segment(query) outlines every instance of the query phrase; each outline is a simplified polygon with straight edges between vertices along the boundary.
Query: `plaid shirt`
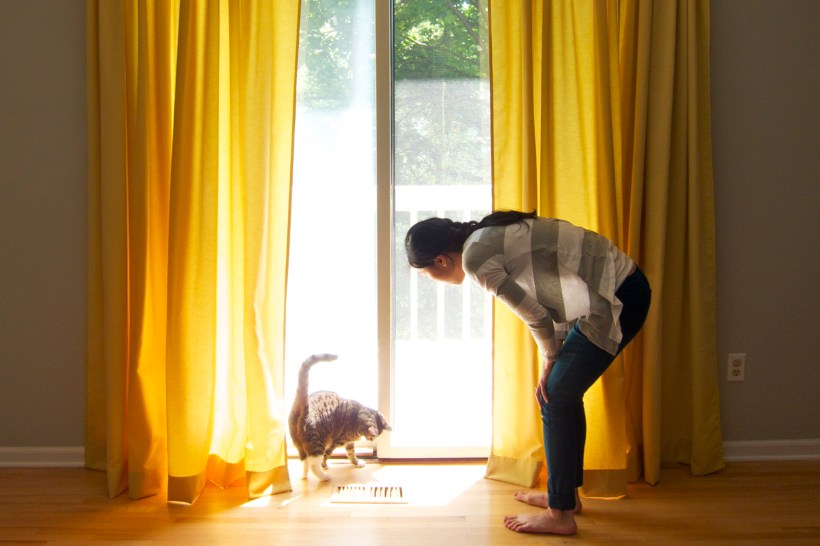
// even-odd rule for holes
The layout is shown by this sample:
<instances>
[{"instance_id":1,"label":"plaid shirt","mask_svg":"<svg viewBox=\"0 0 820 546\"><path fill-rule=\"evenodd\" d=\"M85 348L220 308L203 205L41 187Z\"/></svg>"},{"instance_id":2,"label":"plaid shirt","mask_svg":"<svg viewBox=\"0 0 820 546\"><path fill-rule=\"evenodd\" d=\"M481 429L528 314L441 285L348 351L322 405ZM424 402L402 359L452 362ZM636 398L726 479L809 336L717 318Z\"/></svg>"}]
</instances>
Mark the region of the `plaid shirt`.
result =
<instances>
[{"instance_id":1,"label":"plaid shirt","mask_svg":"<svg viewBox=\"0 0 820 546\"><path fill-rule=\"evenodd\" d=\"M477 230L466 241L463 248L462 262L465 272L480 286L497 297L527 324L540 350L546 359L554 361L557 351L554 323L565 323L578 319L579 328L590 341L611 354L616 354L623 335L618 321L623 304L615 297L615 291L635 267L634 262L605 237L562 220L541 217L505 226L491 226Z\"/></svg>"}]
</instances>

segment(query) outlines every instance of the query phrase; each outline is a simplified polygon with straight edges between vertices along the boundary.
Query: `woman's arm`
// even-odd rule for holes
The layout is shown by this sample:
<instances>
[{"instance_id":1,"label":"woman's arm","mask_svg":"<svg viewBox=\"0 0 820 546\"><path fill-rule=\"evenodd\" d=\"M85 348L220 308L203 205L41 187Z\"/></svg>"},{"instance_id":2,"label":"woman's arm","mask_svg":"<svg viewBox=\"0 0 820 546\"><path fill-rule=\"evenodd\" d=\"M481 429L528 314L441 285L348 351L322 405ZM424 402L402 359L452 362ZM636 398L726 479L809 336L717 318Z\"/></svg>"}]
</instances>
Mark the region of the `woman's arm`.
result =
<instances>
[{"instance_id":1,"label":"woman's arm","mask_svg":"<svg viewBox=\"0 0 820 546\"><path fill-rule=\"evenodd\" d=\"M554 324L552 318L545 307L538 302L535 298L527 294L510 276L498 287L496 295L498 299L505 303L528 327L546 362L554 361L558 350Z\"/></svg>"},{"instance_id":2,"label":"woman's arm","mask_svg":"<svg viewBox=\"0 0 820 546\"><path fill-rule=\"evenodd\" d=\"M557 352L557 345L553 320L546 308L524 290L508 273L504 267L501 254L485 259L478 268L471 267L471 263L465 261L465 270L474 282L487 291L491 293L504 303L526 324L544 357L545 361L553 361Z\"/></svg>"}]
</instances>

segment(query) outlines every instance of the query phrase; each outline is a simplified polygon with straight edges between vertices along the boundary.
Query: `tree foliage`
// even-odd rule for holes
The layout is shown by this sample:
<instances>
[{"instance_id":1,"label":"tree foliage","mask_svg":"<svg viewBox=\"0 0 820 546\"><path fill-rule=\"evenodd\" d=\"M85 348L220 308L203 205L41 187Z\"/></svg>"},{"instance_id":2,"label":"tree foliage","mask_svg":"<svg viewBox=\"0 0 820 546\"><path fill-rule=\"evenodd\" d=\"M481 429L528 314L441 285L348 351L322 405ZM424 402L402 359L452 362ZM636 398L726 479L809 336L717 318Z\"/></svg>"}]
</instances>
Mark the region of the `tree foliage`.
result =
<instances>
[{"instance_id":1,"label":"tree foliage","mask_svg":"<svg viewBox=\"0 0 820 546\"><path fill-rule=\"evenodd\" d=\"M356 58L354 45L364 39L372 42L373 28L369 21L361 21L361 16L357 17L357 4L369 4L353 0L302 0L302 17L300 27L298 86L301 104L309 109L324 108L334 108L349 102L355 75L355 66L363 60Z\"/></svg>"},{"instance_id":2,"label":"tree foliage","mask_svg":"<svg viewBox=\"0 0 820 546\"><path fill-rule=\"evenodd\" d=\"M393 0L394 150L395 184L487 184L489 138L487 70L487 21L486 0ZM374 2L383 0L303 0L299 71L299 104L304 110L329 112L353 107L362 97L362 89L372 102L375 83L373 79ZM333 123L333 115L327 114L327 123Z\"/></svg>"},{"instance_id":3,"label":"tree foliage","mask_svg":"<svg viewBox=\"0 0 820 546\"><path fill-rule=\"evenodd\" d=\"M471 78L486 76L487 70L485 61L487 16L486 9L481 7L478 0L461 1L439 0L397 0L394 4L394 73L396 79Z\"/></svg>"},{"instance_id":4,"label":"tree foliage","mask_svg":"<svg viewBox=\"0 0 820 546\"><path fill-rule=\"evenodd\" d=\"M486 46L487 12L483 0L394 0L394 42L393 46L394 76L396 80L453 79L487 77ZM299 78L301 98L310 107L331 107L348 102L356 80L366 69L365 64L372 63L372 55L359 56L374 41L373 16L373 0L303 0L300 46Z\"/></svg>"}]
</instances>

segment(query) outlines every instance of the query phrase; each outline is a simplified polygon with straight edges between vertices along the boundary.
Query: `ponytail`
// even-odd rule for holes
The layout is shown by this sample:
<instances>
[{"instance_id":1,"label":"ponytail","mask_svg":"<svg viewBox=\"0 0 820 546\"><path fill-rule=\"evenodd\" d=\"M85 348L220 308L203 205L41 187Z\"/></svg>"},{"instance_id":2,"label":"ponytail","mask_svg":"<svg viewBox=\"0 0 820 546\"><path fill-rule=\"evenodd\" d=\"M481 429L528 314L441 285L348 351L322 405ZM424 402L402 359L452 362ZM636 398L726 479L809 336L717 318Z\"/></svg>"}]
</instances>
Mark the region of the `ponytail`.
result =
<instances>
[{"instance_id":1,"label":"ponytail","mask_svg":"<svg viewBox=\"0 0 820 546\"><path fill-rule=\"evenodd\" d=\"M528 213L514 210L498 210L484 217L481 221L477 223L478 228L490 226L501 226L521 222L536 217L536 212L534 211Z\"/></svg>"},{"instance_id":2,"label":"ponytail","mask_svg":"<svg viewBox=\"0 0 820 546\"><path fill-rule=\"evenodd\" d=\"M492 226L502 226L520 222L536 216L535 210L530 213L508 210L500 210L492 213L477 221L458 222L445 218L432 217L418 222L409 229L405 238L405 249L410 266L416 268L425 268L433 265L435 258L440 255L454 252L461 253L466 239L475 231L482 228Z\"/></svg>"}]
</instances>

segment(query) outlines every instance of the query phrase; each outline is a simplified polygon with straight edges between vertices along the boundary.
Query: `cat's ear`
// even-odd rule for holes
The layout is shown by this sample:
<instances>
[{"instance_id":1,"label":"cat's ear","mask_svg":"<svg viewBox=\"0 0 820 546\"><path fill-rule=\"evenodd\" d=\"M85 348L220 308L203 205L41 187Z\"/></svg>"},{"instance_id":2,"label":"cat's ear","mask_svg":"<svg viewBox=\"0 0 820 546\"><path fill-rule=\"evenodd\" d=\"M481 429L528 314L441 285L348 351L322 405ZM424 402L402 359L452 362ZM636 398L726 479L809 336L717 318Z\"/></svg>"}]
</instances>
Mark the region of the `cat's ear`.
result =
<instances>
[{"instance_id":1,"label":"cat's ear","mask_svg":"<svg viewBox=\"0 0 820 546\"><path fill-rule=\"evenodd\" d=\"M392 431L392 428L381 413L378 413L377 418L379 427L383 430Z\"/></svg>"}]
</instances>

